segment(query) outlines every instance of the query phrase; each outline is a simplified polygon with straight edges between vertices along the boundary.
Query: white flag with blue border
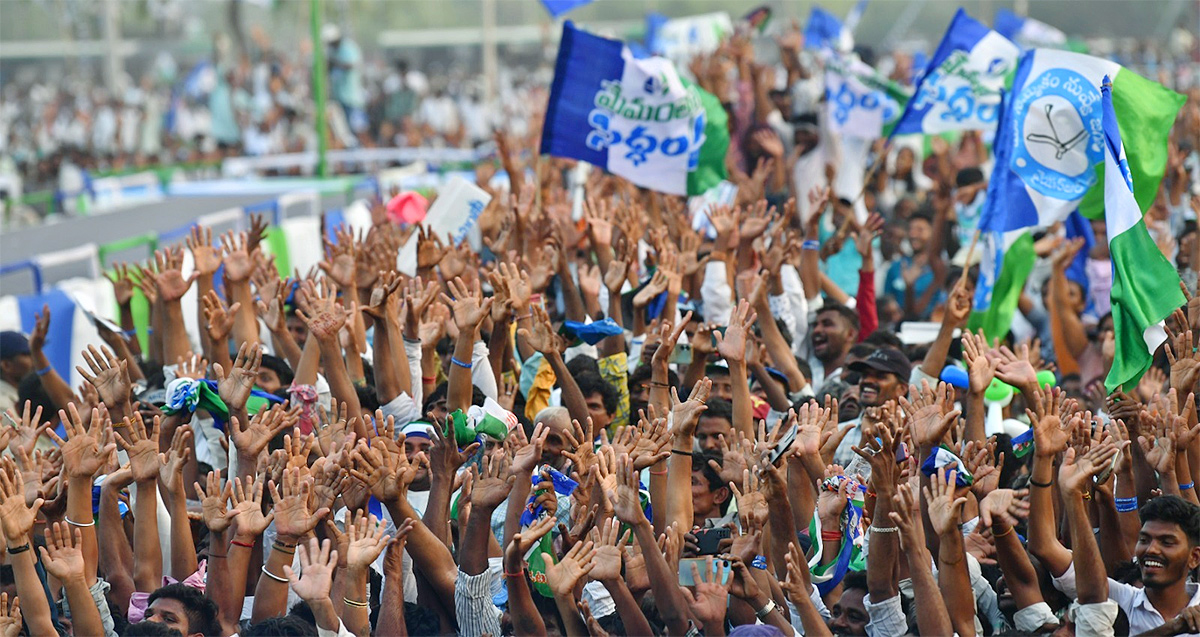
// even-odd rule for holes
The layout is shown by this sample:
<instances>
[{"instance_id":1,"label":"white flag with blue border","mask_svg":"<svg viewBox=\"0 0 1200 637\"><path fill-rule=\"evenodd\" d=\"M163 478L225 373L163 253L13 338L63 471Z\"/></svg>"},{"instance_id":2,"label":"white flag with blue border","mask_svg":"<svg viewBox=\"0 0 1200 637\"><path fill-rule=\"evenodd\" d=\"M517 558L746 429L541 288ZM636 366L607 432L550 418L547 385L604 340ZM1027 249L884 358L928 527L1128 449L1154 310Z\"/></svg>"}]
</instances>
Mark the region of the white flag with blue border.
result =
<instances>
[{"instance_id":1,"label":"white flag with blue border","mask_svg":"<svg viewBox=\"0 0 1200 637\"><path fill-rule=\"evenodd\" d=\"M1008 39L975 20L960 8L951 22L939 46L918 83L914 95L893 131L893 135L915 133L934 134L958 130L994 130L999 116L1000 96L1006 77L1015 65L1021 50Z\"/></svg>"}]
</instances>

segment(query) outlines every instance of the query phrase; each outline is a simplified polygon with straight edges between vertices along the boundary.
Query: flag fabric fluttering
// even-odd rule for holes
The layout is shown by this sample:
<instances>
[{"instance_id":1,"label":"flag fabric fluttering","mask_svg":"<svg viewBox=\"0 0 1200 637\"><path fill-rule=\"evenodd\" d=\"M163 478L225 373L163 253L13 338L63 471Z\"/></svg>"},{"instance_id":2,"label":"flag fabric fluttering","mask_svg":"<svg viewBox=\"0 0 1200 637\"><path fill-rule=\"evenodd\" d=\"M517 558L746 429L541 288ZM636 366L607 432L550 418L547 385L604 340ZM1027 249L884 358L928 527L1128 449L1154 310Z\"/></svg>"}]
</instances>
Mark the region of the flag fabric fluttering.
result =
<instances>
[{"instance_id":1,"label":"flag fabric fluttering","mask_svg":"<svg viewBox=\"0 0 1200 637\"><path fill-rule=\"evenodd\" d=\"M933 57L929 62L892 134L926 133L933 134L958 130L993 130L999 117L1000 93L1020 54L1018 47L1005 37L975 20L960 8L951 22Z\"/></svg>"},{"instance_id":2,"label":"flag fabric fluttering","mask_svg":"<svg viewBox=\"0 0 1200 637\"><path fill-rule=\"evenodd\" d=\"M995 146L995 161L978 227L980 233L979 246L981 258L973 308L968 324L970 330L982 329L989 340L1005 336L1009 330L1022 290L1035 262L1032 236L1027 227L1008 228L1012 202L1012 191L1021 185L1010 173L1007 162L1009 149L1000 143ZM997 138L1006 134L1011 125L1006 112L1008 97L1002 93Z\"/></svg>"},{"instance_id":3,"label":"flag fabric fluttering","mask_svg":"<svg viewBox=\"0 0 1200 637\"><path fill-rule=\"evenodd\" d=\"M1115 80L1111 85L1107 75L1101 88L1105 167L1104 186L1105 219L1113 272L1111 296L1115 345L1113 362L1104 383L1109 394L1119 386L1134 387L1152 363L1154 353L1167 339L1163 320L1187 301L1181 290L1178 272L1159 250L1149 233L1135 197L1135 181L1122 139L1115 103Z\"/></svg>"},{"instance_id":4,"label":"flag fabric fluttering","mask_svg":"<svg viewBox=\"0 0 1200 637\"><path fill-rule=\"evenodd\" d=\"M889 135L892 131L911 96L909 92L898 84L880 75L877 71L854 56L842 56L830 52L825 63L826 97L828 112L828 125L831 132L844 136L870 140Z\"/></svg>"},{"instance_id":5,"label":"flag fabric fluttering","mask_svg":"<svg viewBox=\"0 0 1200 637\"><path fill-rule=\"evenodd\" d=\"M1130 168L1140 209L1145 211L1152 202L1166 168L1168 133L1185 98L1110 61L1067 51L1036 49L1021 55L1005 107L1009 130L996 135L995 151L998 159L993 180L999 176L1005 180L1007 215L1001 231L1032 227L1048 227L1063 220L1078 207L1088 218L1098 218L1103 211L1102 168L1104 164L1104 142L1100 116L1100 80L1107 75L1113 79L1112 99L1117 106L1119 128L1129 142Z\"/></svg>"},{"instance_id":6,"label":"flag fabric fluttering","mask_svg":"<svg viewBox=\"0 0 1200 637\"><path fill-rule=\"evenodd\" d=\"M639 186L671 194L700 194L726 178L724 161L729 142L726 114L715 97L680 77L671 61L657 57L636 59L623 43L587 33L569 21L565 22L542 134L541 153L585 161L626 179Z\"/></svg>"},{"instance_id":7,"label":"flag fabric fluttering","mask_svg":"<svg viewBox=\"0 0 1200 637\"><path fill-rule=\"evenodd\" d=\"M1061 48L1068 44L1068 38L1064 32L1048 24L1032 18L1021 16L1007 9L997 9L994 25L995 31L1004 37L1025 48L1040 47Z\"/></svg>"},{"instance_id":8,"label":"flag fabric fluttering","mask_svg":"<svg viewBox=\"0 0 1200 637\"><path fill-rule=\"evenodd\" d=\"M541 0L542 4L552 18L557 18L574 9L591 3L594 0Z\"/></svg>"},{"instance_id":9,"label":"flag fabric fluttering","mask_svg":"<svg viewBox=\"0 0 1200 637\"><path fill-rule=\"evenodd\" d=\"M838 17L818 6L814 5L811 9L804 33L804 48L813 50L830 49L842 52L849 52L853 47L853 39L850 31Z\"/></svg>"}]
</instances>

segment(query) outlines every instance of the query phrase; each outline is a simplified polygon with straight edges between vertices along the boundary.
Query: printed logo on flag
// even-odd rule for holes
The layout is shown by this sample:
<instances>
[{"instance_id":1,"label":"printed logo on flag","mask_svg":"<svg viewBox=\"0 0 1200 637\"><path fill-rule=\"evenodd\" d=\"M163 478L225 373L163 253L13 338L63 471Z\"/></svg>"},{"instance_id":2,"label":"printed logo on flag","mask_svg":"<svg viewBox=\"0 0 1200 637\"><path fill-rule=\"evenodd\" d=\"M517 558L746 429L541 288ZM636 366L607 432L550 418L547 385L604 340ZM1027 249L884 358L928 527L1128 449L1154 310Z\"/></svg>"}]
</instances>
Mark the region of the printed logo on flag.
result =
<instances>
[{"instance_id":1,"label":"printed logo on flag","mask_svg":"<svg viewBox=\"0 0 1200 637\"><path fill-rule=\"evenodd\" d=\"M1064 68L1055 68L1046 71L1027 84L1014 100L1014 151L1011 167L1029 187L1044 195L1064 200L1079 199L1097 180L1093 167L1103 159L1104 136L1099 106L1100 92L1079 73Z\"/></svg>"}]
</instances>

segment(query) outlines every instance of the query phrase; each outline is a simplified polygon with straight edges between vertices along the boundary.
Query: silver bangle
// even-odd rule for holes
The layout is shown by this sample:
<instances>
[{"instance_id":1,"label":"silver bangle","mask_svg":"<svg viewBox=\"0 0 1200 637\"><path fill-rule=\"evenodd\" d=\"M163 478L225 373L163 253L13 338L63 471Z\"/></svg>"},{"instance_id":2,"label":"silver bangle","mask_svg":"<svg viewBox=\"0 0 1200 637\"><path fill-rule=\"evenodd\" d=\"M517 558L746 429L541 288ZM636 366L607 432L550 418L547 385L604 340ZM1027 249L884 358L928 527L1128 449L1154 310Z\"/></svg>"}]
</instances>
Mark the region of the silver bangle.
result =
<instances>
[{"instance_id":1,"label":"silver bangle","mask_svg":"<svg viewBox=\"0 0 1200 637\"><path fill-rule=\"evenodd\" d=\"M95 527L95 521L93 520L88 523L79 523L74 521L69 518L64 516L64 521L66 521L69 525L77 527Z\"/></svg>"},{"instance_id":2,"label":"silver bangle","mask_svg":"<svg viewBox=\"0 0 1200 637\"><path fill-rule=\"evenodd\" d=\"M282 578L272 573L263 565L261 569L262 573L272 579L278 582L286 584L290 581L286 578Z\"/></svg>"},{"instance_id":3,"label":"silver bangle","mask_svg":"<svg viewBox=\"0 0 1200 637\"><path fill-rule=\"evenodd\" d=\"M891 527L879 527L872 525L868 529L873 532L884 533L897 533L899 530L899 528L895 526Z\"/></svg>"},{"instance_id":4,"label":"silver bangle","mask_svg":"<svg viewBox=\"0 0 1200 637\"><path fill-rule=\"evenodd\" d=\"M760 609L756 610L756 617L760 620L764 620L776 609L776 605L774 599L769 599L767 603Z\"/></svg>"}]
</instances>

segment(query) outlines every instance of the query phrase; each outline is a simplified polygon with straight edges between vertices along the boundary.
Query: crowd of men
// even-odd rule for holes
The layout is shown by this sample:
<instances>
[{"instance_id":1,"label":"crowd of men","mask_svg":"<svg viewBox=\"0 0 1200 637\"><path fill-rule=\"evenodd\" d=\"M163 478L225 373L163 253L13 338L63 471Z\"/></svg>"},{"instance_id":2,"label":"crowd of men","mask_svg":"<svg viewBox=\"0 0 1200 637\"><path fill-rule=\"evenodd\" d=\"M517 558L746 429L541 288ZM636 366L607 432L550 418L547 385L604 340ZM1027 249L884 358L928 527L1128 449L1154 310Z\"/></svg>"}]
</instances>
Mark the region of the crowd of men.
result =
<instances>
[{"instance_id":1,"label":"crowd of men","mask_svg":"<svg viewBox=\"0 0 1200 637\"><path fill-rule=\"evenodd\" d=\"M48 307L30 334L0 333L0 448L0 635L156 635L802 635L1200 634L1200 499L1200 437L1195 396L1200 378L1196 157L1200 144L1200 96L1193 91L1175 126L1162 193L1145 219L1161 251L1178 266L1190 299L1166 324L1172 336L1138 386L1106 393L1103 380L1113 360L1112 275L1103 221L1095 221L1084 281L1067 273L1083 243L1055 225L1036 236L1037 262L1007 337L993 341L967 330L978 267L971 243L989 172L982 136L884 149L859 201L830 191L840 160L806 104L814 76L796 32L779 39L781 69L759 64L747 39L736 37L691 65L698 82L728 105L733 139L727 164L738 195L733 205L711 207L697 231L682 198L662 196L594 170L586 182L583 218L575 218L567 176L574 162L536 155L537 113L524 134L497 133L498 165L479 167L481 188L497 168L512 179L480 216L480 249L392 222L380 200L369 232L328 237L320 269L283 277L263 246L265 225L215 238L201 227L145 264L117 264L111 275L121 331L101 327L102 343L88 344L75 388L47 358ZM182 298L193 288L200 298L197 335L186 332ZM418 243L415 275L398 273L396 253L410 240ZM135 329L135 296L150 306L149 328ZM988 397L995 380L1015 389L1006 404ZM923 324L930 336L900 336L904 324ZM871 214L860 224L852 208L861 203ZM352 129L364 120L344 103Z\"/></svg>"}]
</instances>

